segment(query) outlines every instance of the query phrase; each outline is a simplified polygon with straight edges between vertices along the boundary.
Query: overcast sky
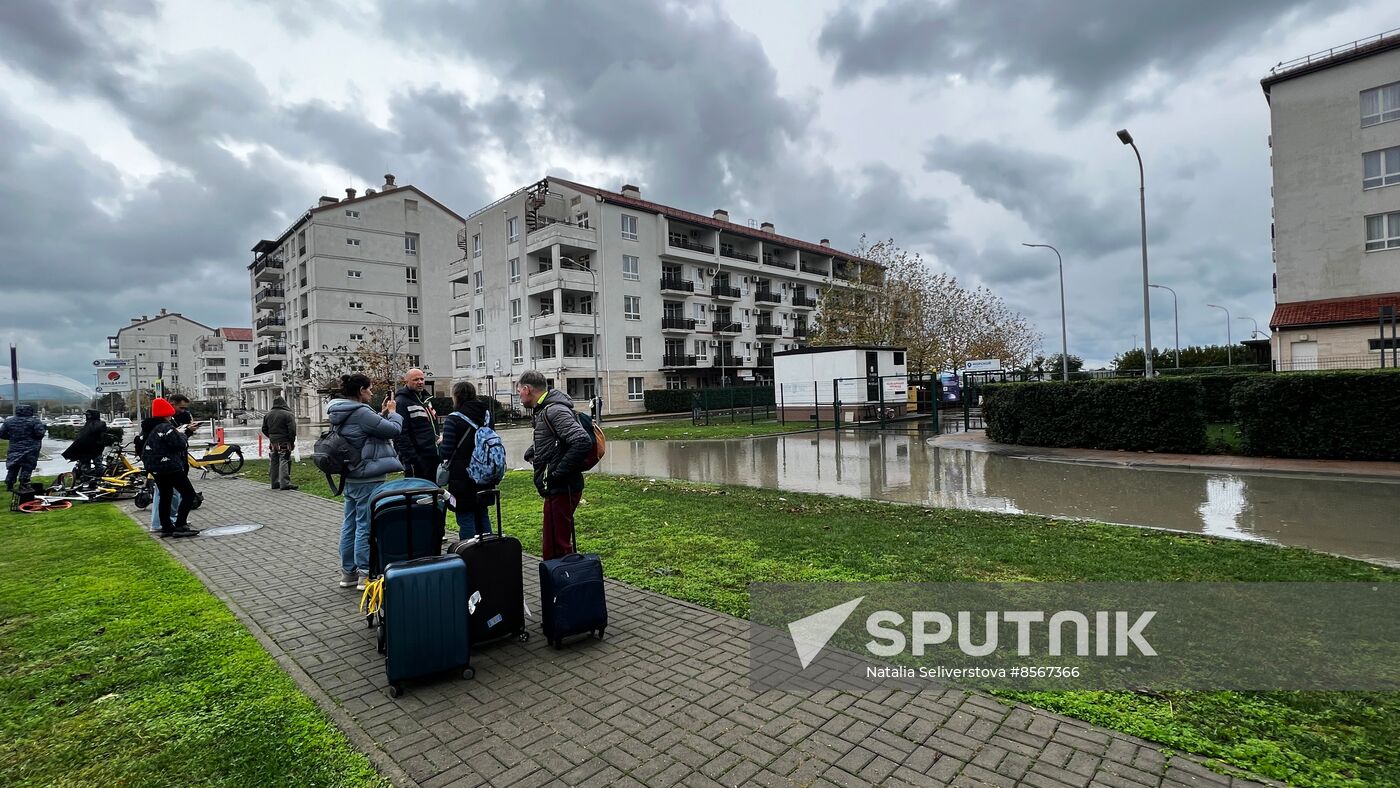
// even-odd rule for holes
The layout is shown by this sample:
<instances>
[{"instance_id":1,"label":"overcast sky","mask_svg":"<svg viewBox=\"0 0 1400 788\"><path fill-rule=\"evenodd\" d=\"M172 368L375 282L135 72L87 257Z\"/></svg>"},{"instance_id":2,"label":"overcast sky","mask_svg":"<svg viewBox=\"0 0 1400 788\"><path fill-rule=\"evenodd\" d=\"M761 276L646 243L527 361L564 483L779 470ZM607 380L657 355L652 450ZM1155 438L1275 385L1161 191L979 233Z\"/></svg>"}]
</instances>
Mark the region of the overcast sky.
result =
<instances>
[{"instance_id":1,"label":"overcast sky","mask_svg":"<svg viewBox=\"0 0 1400 788\"><path fill-rule=\"evenodd\" d=\"M122 0L0 2L0 334L21 344L22 365L91 380L91 359L105 356L105 339L133 316L171 309L210 325L247 326L251 320L245 267L258 238L274 237L321 195L378 185L389 171L464 214L548 173L610 188L636 182L648 198L699 212L726 207L736 221L773 220L779 232L851 248L862 233L920 251L930 265L991 288L1040 328L1047 353L1058 351L1059 313L1053 253L1019 246L1022 241L1056 244L1065 258L1070 350L1097 366L1131 345L1142 332L1136 162L1113 132L1127 126L1138 141L1146 167L1151 278L1179 291L1182 344L1221 342L1226 328L1212 301L1266 324L1272 309L1267 105L1257 82L1275 63L1400 26L1394 2L1310 0L1124 0L702 2L438 2L399 0L328 3ZM1153 291L1155 345L1170 346L1173 327L1170 294ZM1248 322L1235 323L1235 338L1249 336Z\"/></svg>"}]
</instances>

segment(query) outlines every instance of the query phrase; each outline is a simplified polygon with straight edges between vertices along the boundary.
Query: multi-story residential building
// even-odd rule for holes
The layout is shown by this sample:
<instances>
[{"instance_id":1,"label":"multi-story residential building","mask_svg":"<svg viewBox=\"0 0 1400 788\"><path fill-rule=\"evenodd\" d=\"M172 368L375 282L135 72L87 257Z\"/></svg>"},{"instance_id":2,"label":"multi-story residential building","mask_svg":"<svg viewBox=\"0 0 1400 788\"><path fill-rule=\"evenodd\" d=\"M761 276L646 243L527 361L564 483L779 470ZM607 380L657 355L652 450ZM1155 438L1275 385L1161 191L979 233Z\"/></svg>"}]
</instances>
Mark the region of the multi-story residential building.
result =
<instances>
[{"instance_id":1,"label":"multi-story residential building","mask_svg":"<svg viewBox=\"0 0 1400 788\"><path fill-rule=\"evenodd\" d=\"M317 353L357 347L375 325L389 326L412 363L428 373L429 386L446 392L452 372L445 322L449 304L446 270L462 254L457 242L465 220L413 185L395 186L394 175L385 175L384 185L357 197L356 189L347 189L344 200L326 196L274 239L260 241L253 247L254 259L249 269L254 317L256 367L253 375L241 381L248 408L266 410L275 396L287 396L298 416L314 422L323 418L322 396L295 381Z\"/></svg>"},{"instance_id":2,"label":"multi-story residential building","mask_svg":"<svg viewBox=\"0 0 1400 788\"><path fill-rule=\"evenodd\" d=\"M1276 66L1261 82L1270 106L1274 212L1275 308L1271 321L1274 358L1283 369L1377 366L1394 345L1388 335L1382 339L1379 327L1386 309L1400 309L1400 29Z\"/></svg>"},{"instance_id":3,"label":"multi-story residential building","mask_svg":"<svg viewBox=\"0 0 1400 788\"><path fill-rule=\"evenodd\" d=\"M597 377L605 414L641 411L645 389L697 387L772 380L773 352L804 345L822 290L859 282L862 267L878 265L832 248L827 240L813 243L778 235L770 222L755 227L732 222L724 209L706 216L643 200L638 188L628 184L618 193L550 177L519 190L468 216L464 236L465 259L448 268L452 299L450 309L454 376L473 380L484 393L509 394L509 382L526 369L537 368L577 401L593 398Z\"/></svg>"},{"instance_id":4,"label":"multi-story residential building","mask_svg":"<svg viewBox=\"0 0 1400 788\"><path fill-rule=\"evenodd\" d=\"M202 337L213 333L214 329L175 312L169 312L163 307L157 316L132 317L129 323L108 338L108 350L116 358L130 359L135 363L133 376L134 384L142 390L158 388L155 381L159 380L165 392L180 392L195 399L199 384L196 371L197 341Z\"/></svg>"},{"instance_id":5,"label":"multi-story residential building","mask_svg":"<svg viewBox=\"0 0 1400 788\"><path fill-rule=\"evenodd\" d=\"M195 399L221 403L228 408L241 405L239 382L253 373L253 329L247 328L219 327L211 334L196 339L195 369L197 384L197 394L190 395Z\"/></svg>"}]
</instances>

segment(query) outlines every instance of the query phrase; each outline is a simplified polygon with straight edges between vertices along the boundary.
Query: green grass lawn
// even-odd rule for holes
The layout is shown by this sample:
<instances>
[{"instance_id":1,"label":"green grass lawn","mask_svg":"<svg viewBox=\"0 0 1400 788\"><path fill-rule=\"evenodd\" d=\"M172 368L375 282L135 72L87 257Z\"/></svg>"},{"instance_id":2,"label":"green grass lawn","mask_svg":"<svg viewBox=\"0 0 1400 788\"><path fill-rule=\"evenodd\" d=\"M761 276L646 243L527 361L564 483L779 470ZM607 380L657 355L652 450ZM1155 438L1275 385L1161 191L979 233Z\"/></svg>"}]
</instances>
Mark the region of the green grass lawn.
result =
<instances>
[{"instance_id":1,"label":"green grass lawn","mask_svg":"<svg viewBox=\"0 0 1400 788\"><path fill-rule=\"evenodd\" d=\"M743 438L805 430L821 426L815 422L789 421L786 425L776 420L766 419L750 424L746 418L741 417L733 423L723 419L717 419L707 426L695 426L687 419L670 422L611 426L603 424L607 438L611 440L686 440ZM824 426L831 427L831 422L827 421Z\"/></svg>"},{"instance_id":2,"label":"green grass lawn","mask_svg":"<svg viewBox=\"0 0 1400 788\"><path fill-rule=\"evenodd\" d=\"M63 512L24 516L0 509L0 732L0 784L7 786L99 785L182 786L388 786L220 601L132 521L111 505L91 504Z\"/></svg>"},{"instance_id":3,"label":"green grass lawn","mask_svg":"<svg viewBox=\"0 0 1400 788\"><path fill-rule=\"evenodd\" d=\"M602 555L610 578L740 617L747 616L749 582L801 581L1400 581L1400 572L1304 550L1193 535L1029 516L912 507L878 502L748 488L591 475L578 516L581 549ZM1385 693L1295 692L1235 693L1173 692L1159 697L1126 692L1061 692L1057 693L1003 693L1007 697L1161 743L1167 749L1190 752L1299 786L1400 786L1400 695ZM539 553L541 506L528 474L512 471L503 483L505 529L520 539L528 552ZM325 479L304 463L292 473L304 491L328 495ZM266 461L249 462L248 476L266 480Z\"/></svg>"},{"instance_id":4,"label":"green grass lawn","mask_svg":"<svg viewBox=\"0 0 1400 788\"><path fill-rule=\"evenodd\" d=\"M1242 445L1237 424L1230 423L1213 423L1207 425L1206 439L1207 443L1207 452L1217 454L1242 454Z\"/></svg>"}]
</instances>

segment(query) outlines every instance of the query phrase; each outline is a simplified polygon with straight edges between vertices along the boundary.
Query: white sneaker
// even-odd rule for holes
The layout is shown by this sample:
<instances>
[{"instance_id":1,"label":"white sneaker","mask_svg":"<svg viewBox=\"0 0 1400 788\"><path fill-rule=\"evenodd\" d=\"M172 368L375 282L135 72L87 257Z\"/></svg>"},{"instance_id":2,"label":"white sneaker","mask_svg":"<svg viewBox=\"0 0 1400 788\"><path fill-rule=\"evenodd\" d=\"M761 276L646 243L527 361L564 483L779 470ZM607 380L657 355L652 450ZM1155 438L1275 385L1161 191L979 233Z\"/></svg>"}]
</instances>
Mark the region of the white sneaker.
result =
<instances>
[{"instance_id":1,"label":"white sneaker","mask_svg":"<svg viewBox=\"0 0 1400 788\"><path fill-rule=\"evenodd\" d=\"M358 573L358 580L355 587L359 591L364 591L368 581L367 573Z\"/></svg>"},{"instance_id":2,"label":"white sneaker","mask_svg":"<svg viewBox=\"0 0 1400 788\"><path fill-rule=\"evenodd\" d=\"M339 584L339 588L350 588L356 585L358 578L358 572L353 571L349 572L343 572Z\"/></svg>"}]
</instances>

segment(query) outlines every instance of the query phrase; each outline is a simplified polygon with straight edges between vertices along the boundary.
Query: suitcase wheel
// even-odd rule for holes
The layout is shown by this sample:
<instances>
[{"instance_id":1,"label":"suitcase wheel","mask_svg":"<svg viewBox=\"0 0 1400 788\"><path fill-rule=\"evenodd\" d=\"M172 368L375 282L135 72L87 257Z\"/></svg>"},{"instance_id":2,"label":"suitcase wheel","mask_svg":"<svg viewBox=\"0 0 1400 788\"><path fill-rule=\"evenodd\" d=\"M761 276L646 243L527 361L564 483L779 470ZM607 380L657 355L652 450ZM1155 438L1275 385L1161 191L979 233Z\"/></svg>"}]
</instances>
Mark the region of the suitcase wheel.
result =
<instances>
[{"instance_id":1,"label":"suitcase wheel","mask_svg":"<svg viewBox=\"0 0 1400 788\"><path fill-rule=\"evenodd\" d=\"M552 642L553 647L557 650L562 650L562 638L553 641Z\"/></svg>"},{"instance_id":2,"label":"suitcase wheel","mask_svg":"<svg viewBox=\"0 0 1400 788\"><path fill-rule=\"evenodd\" d=\"M401 685L397 684L391 684L388 690L389 697L397 699L403 695L403 691Z\"/></svg>"},{"instance_id":3,"label":"suitcase wheel","mask_svg":"<svg viewBox=\"0 0 1400 788\"><path fill-rule=\"evenodd\" d=\"M374 616L370 615L366 617L366 621L367 629L374 629Z\"/></svg>"},{"instance_id":4,"label":"suitcase wheel","mask_svg":"<svg viewBox=\"0 0 1400 788\"><path fill-rule=\"evenodd\" d=\"M596 637L600 640L604 638L605 629L601 628L595 631Z\"/></svg>"},{"instance_id":5,"label":"suitcase wheel","mask_svg":"<svg viewBox=\"0 0 1400 788\"><path fill-rule=\"evenodd\" d=\"M522 630L517 636L517 639L521 642L527 642L530 638L530 632Z\"/></svg>"},{"instance_id":6,"label":"suitcase wheel","mask_svg":"<svg viewBox=\"0 0 1400 788\"><path fill-rule=\"evenodd\" d=\"M475 669L469 666L464 669L462 673L462 678L467 679L474 679L476 674Z\"/></svg>"}]
</instances>

